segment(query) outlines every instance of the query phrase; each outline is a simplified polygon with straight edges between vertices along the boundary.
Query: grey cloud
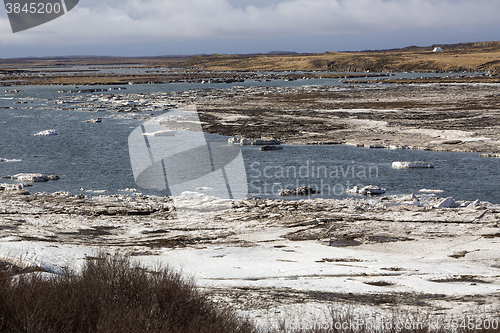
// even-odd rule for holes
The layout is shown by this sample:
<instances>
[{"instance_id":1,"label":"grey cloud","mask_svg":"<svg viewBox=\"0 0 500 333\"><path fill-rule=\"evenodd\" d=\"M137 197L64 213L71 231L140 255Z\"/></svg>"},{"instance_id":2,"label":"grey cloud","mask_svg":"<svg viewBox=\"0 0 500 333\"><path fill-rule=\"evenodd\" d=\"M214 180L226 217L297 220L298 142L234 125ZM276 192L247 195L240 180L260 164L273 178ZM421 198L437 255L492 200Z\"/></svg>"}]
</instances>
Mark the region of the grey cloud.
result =
<instances>
[{"instance_id":1,"label":"grey cloud","mask_svg":"<svg viewBox=\"0 0 500 333\"><path fill-rule=\"evenodd\" d=\"M386 33L402 30L456 29L457 33L467 28L482 29L490 29L498 26L497 14L500 10L500 1L492 0L465 1L455 0L440 1L424 0L311 0L271 1L256 0L252 1L230 0L134 0L122 1L114 0L106 1L84 0L68 14L50 23L52 28L76 43L124 43L152 41L184 40L206 38L271 38L297 36L333 36L341 34ZM67 43L67 39L48 36L44 39L37 36L41 43L50 43L57 44L60 39ZM27 43L36 42L29 35L24 35L14 43Z\"/></svg>"}]
</instances>

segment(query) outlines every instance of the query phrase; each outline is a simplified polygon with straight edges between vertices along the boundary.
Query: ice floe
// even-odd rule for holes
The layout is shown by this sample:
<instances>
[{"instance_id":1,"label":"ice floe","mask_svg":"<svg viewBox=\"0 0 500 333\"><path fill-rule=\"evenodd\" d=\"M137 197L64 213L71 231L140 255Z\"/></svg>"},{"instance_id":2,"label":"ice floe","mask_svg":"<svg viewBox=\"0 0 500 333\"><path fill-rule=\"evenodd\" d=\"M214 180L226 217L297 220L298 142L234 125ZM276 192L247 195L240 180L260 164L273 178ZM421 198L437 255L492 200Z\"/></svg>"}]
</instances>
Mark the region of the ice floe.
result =
<instances>
[{"instance_id":1,"label":"ice floe","mask_svg":"<svg viewBox=\"0 0 500 333\"><path fill-rule=\"evenodd\" d=\"M23 160L17 159L8 159L0 158L0 163L3 162L20 162Z\"/></svg>"},{"instance_id":2,"label":"ice floe","mask_svg":"<svg viewBox=\"0 0 500 333\"><path fill-rule=\"evenodd\" d=\"M59 180L60 178L59 176L55 175L46 175L38 173L21 173L15 175L2 177L2 178L7 179L12 179L17 181L26 182L46 182L52 180Z\"/></svg>"},{"instance_id":3,"label":"ice floe","mask_svg":"<svg viewBox=\"0 0 500 333\"><path fill-rule=\"evenodd\" d=\"M444 190L434 189L420 189L419 192L426 193L444 193Z\"/></svg>"},{"instance_id":4,"label":"ice floe","mask_svg":"<svg viewBox=\"0 0 500 333\"><path fill-rule=\"evenodd\" d=\"M432 162L415 161L411 162L405 161L396 161L392 163L392 167L395 168L434 168L434 163Z\"/></svg>"},{"instance_id":5,"label":"ice floe","mask_svg":"<svg viewBox=\"0 0 500 333\"><path fill-rule=\"evenodd\" d=\"M49 136L58 135L58 132L54 129L50 129L52 130L47 130L39 132L33 135L37 136Z\"/></svg>"}]
</instances>

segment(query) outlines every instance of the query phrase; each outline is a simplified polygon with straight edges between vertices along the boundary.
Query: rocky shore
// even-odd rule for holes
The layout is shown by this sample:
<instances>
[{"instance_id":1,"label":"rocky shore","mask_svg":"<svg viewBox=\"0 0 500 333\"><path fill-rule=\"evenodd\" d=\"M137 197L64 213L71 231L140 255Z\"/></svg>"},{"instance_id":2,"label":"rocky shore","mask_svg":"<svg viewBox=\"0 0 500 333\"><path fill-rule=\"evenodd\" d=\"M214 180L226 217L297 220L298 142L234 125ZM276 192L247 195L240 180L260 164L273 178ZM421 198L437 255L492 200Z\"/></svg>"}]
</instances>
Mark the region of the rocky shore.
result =
<instances>
[{"instance_id":1,"label":"rocky shore","mask_svg":"<svg viewBox=\"0 0 500 333\"><path fill-rule=\"evenodd\" d=\"M282 314L304 311L305 306L327 307L332 302L347 302L355 306L366 307L367 311L383 311L404 306L416 306L435 313L455 309L474 310L486 301L497 310L500 305L498 297L500 267L498 246L500 207L486 202L463 202L428 194L336 200L322 199L292 201L251 199L238 201L208 199L202 196L171 197L152 197L134 193L120 195L89 197L64 193L41 193L27 194L24 189L0 187L0 260L15 263L21 253L25 259L49 272L56 272L65 265L76 266L96 249L119 250L147 263L172 265L194 276L202 288L218 301L235 306L243 312L258 318L271 308Z\"/></svg>"},{"instance_id":2,"label":"rocky shore","mask_svg":"<svg viewBox=\"0 0 500 333\"><path fill-rule=\"evenodd\" d=\"M476 152L491 154L500 154L500 97L497 84L424 84L419 85L396 85L325 87L318 86L284 87L236 87L225 89L207 89L178 92L144 93L94 94L75 97L71 95L61 97L56 101L63 106L85 111L107 110L118 112L111 117L124 118L149 118L155 112L185 105L196 105L204 131L229 136L239 137L250 142L265 136L287 144L347 144L366 148L405 149L417 149L437 151Z\"/></svg>"},{"instance_id":3,"label":"rocky shore","mask_svg":"<svg viewBox=\"0 0 500 333\"><path fill-rule=\"evenodd\" d=\"M435 314L450 311L474 311L485 304L494 315L500 308L500 251L497 243L500 236L500 206L478 201L459 201L451 197L437 197L435 189L402 196L384 196L383 189L372 187L352 189L361 196L355 199L265 200L256 197L240 201L222 200L191 193L176 198L147 196L129 189L118 195L85 196L83 191L76 195L67 192L31 193L30 182L56 180L56 176L18 174L8 177L21 183L0 184L0 266L21 272L15 261L24 258L52 275L66 267L75 268L97 249L123 252L150 264L167 264L183 270L196 278L200 286L217 301L235 306L240 310L257 318L264 318L268 312L300 314L306 305L326 309L333 302L350 303L368 313L392 310L404 306L427 309ZM99 91L63 94L55 102L56 107L84 112L109 111L92 119L125 118L149 119L178 106L196 105L204 132L235 137L232 143L261 145L296 144L346 144L374 149L416 149L483 153L486 158L500 155L500 96L497 83L459 84L454 83L355 85L347 84L335 87L308 86L292 87L234 87L226 89L201 89L178 92L136 93L120 92L105 94ZM394 167L432 167L429 163L402 161ZM145 134L152 137L176 135L171 131L159 131ZM284 195L307 195L311 190L300 188ZM21 100L9 109L23 108L25 100Z\"/></svg>"},{"instance_id":4,"label":"rocky shore","mask_svg":"<svg viewBox=\"0 0 500 333\"><path fill-rule=\"evenodd\" d=\"M200 118L207 123L204 127L207 132L250 138L263 136L276 137L285 144L336 144L341 143L370 148L403 149L417 149L439 151L477 152L500 153L500 99L496 85L475 85L431 84L424 85L325 87L305 86L298 88L261 87L232 89L222 93L216 98L203 98L197 101Z\"/></svg>"}]
</instances>

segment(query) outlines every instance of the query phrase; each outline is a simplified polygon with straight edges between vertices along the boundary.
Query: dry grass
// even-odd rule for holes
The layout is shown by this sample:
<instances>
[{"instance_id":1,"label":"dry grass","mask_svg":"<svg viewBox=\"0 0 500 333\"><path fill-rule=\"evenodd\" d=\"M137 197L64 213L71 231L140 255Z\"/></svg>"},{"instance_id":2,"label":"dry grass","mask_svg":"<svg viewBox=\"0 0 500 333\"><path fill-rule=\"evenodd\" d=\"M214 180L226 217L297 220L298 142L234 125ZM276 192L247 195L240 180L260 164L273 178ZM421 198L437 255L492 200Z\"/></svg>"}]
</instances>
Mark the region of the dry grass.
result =
<instances>
[{"instance_id":1,"label":"dry grass","mask_svg":"<svg viewBox=\"0 0 500 333\"><path fill-rule=\"evenodd\" d=\"M259 55L246 56L224 55L213 55L206 57L193 57L183 63L183 66L191 68L215 70L245 70L249 71L262 70L298 70L363 71L369 70L373 72L390 71L483 71L490 70L500 74L500 42L487 42L485 43L473 43L443 46L444 52L432 52L432 47L422 48L412 48L372 52L327 52L320 54Z\"/></svg>"},{"instance_id":2,"label":"dry grass","mask_svg":"<svg viewBox=\"0 0 500 333\"><path fill-rule=\"evenodd\" d=\"M81 274L75 275L68 273L63 276L48 279L38 274L18 275L11 281L12 276L4 271L0 273L0 332L163 332L253 332L257 330L246 320L238 317L232 312L226 309L220 309L197 290L194 283L167 269L162 269L155 272L149 272L139 265L132 264L127 258L117 255L111 257L101 254L87 262Z\"/></svg>"},{"instance_id":3,"label":"dry grass","mask_svg":"<svg viewBox=\"0 0 500 333\"><path fill-rule=\"evenodd\" d=\"M435 45L443 48L445 52L432 52L433 46L427 47L411 47L393 50L354 52L327 52L320 54L295 54L275 55L269 54L247 55L219 55L183 57L139 57L135 58L119 57L58 58L40 59L5 59L0 62L5 68L11 70L16 67L37 66L44 67L49 66L53 67L69 65L129 65L134 64L140 67L168 67L222 71L254 71L261 70L284 71L292 70L307 71L315 70L344 71L365 71L369 70L373 72L388 71L419 71L423 72L434 71L490 71L500 74L500 42L481 42L473 43L446 45ZM55 76L54 80L64 82L64 78ZM106 80L96 76L93 81ZM116 79L124 83L125 77Z\"/></svg>"}]
</instances>

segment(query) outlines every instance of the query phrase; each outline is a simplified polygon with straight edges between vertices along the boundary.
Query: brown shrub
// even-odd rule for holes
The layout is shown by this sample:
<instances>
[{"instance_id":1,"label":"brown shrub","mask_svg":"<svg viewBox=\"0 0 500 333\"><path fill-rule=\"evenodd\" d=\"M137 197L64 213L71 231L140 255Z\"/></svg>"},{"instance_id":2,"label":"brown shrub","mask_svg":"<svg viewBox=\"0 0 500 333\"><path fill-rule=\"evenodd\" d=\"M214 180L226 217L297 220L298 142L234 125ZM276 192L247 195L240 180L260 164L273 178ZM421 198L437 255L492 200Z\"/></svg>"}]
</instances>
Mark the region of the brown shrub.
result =
<instances>
[{"instance_id":1,"label":"brown shrub","mask_svg":"<svg viewBox=\"0 0 500 333\"><path fill-rule=\"evenodd\" d=\"M18 275L14 278L5 272L0 272L0 331L13 332L131 332L239 332L243 333L256 331L250 322L237 316L227 309L220 309L197 290L193 282L182 278L179 274L167 269L150 272L136 264L131 264L128 258L118 255L110 256L100 255L96 258L88 261L79 275L67 273L59 277L46 279L39 274Z\"/></svg>"}]
</instances>

